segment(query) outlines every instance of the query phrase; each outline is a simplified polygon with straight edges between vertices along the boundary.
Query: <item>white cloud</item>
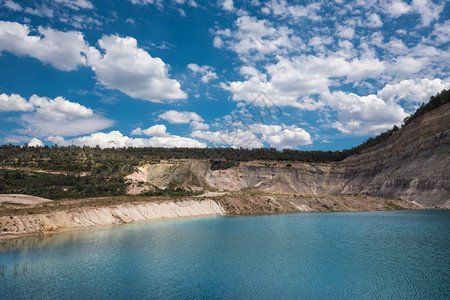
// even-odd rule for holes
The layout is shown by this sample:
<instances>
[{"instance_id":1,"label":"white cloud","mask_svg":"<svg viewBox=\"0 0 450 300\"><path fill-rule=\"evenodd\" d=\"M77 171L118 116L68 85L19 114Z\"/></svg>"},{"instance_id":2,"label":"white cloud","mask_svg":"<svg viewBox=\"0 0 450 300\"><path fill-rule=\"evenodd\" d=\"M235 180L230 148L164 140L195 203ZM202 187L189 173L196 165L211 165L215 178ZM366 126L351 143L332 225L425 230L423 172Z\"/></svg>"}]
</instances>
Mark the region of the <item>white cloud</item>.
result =
<instances>
[{"instance_id":1,"label":"white cloud","mask_svg":"<svg viewBox=\"0 0 450 300\"><path fill-rule=\"evenodd\" d=\"M193 7L197 8L198 6L198 5L195 0L189 0L188 3L191 7Z\"/></svg>"},{"instance_id":2,"label":"white cloud","mask_svg":"<svg viewBox=\"0 0 450 300\"><path fill-rule=\"evenodd\" d=\"M378 92L377 96L386 101L397 101L404 100L409 101L415 103L427 102L431 96L436 94L444 89L450 88L450 79L442 80L438 78L432 80L425 78L421 80L416 80L412 79L408 80L404 80L396 84L387 84L383 89Z\"/></svg>"},{"instance_id":3,"label":"white cloud","mask_svg":"<svg viewBox=\"0 0 450 300\"><path fill-rule=\"evenodd\" d=\"M141 147L156 147L175 148L173 147L204 148L208 146L204 143L194 139L177 136L171 136L159 137L155 136L149 139L139 138L132 138L125 136L119 131L112 131L108 133L98 132L90 134L91 135L75 138L70 140L66 140L60 136L51 136L47 138L48 140L58 144L59 145L74 145L96 147L97 145L102 148Z\"/></svg>"},{"instance_id":4,"label":"white cloud","mask_svg":"<svg viewBox=\"0 0 450 300\"><path fill-rule=\"evenodd\" d=\"M361 96L351 93L340 92L326 93L322 94L323 101L337 112L338 116L338 121L334 122L332 126L343 133L357 135L376 134L388 129L392 128L394 124L399 125L404 118L408 115L397 103L384 101L375 95Z\"/></svg>"},{"instance_id":5,"label":"white cloud","mask_svg":"<svg viewBox=\"0 0 450 300\"><path fill-rule=\"evenodd\" d=\"M166 64L159 58L150 56L150 54L137 46L137 40L131 37L122 38L113 34L112 36L105 36L99 40L99 46L106 52L103 54L92 46L88 54L88 62L94 71L99 82L107 88L117 89L132 97L150 101L157 102L186 99L187 95L180 89L180 83L176 80L169 78Z\"/></svg>"},{"instance_id":6,"label":"white cloud","mask_svg":"<svg viewBox=\"0 0 450 300\"><path fill-rule=\"evenodd\" d=\"M413 0L410 5L400 0L396 0L388 2L384 5L384 12L393 17L398 17L404 14L409 13L416 13L420 14L421 18L421 26L428 26L434 21L438 20L440 15L443 10L445 5L445 1L437 4L430 0Z\"/></svg>"},{"instance_id":7,"label":"white cloud","mask_svg":"<svg viewBox=\"0 0 450 300\"><path fill-rule=\"evenodd\" d=\"M337 31L337 35L342 38L348 39L352 40L355 32L354 28L345 26L338 26Z\"/></svg>"},{"instance_id":8,"label":"white cloud","mask_svg":"<svg viewBox=\"0 0 450 300\"><path fill-rule=\"evenodd\" d=\"M37 8L26 7L24 10L25 13L41 17L45 17L52 18L54 17L54 10L50 8L45 5L41 5L41 7Z\"/></svg>"},{"instance_id":9,"label":"white cloud","mask_svg":"<svg viewBox=\"0 0 450 300\"><path fill-rule=\"evenodd\" d=\"M56 97L55 99L51 99L44 97L40 97L34 94L30 99L30 103L32 103L36 109L37 114L49 120L57 121L63 119L71 119L79 117L82 118L88 118L93 116L93 111L90 109L77 103L71 102L67 100L62 97Z\"/></svg>"},{"instance_id":10,"label":"white cloud","mask_svg":"<svg viewBox=\"0 0 450 300\"><path fill-rule=\"evenodd\" d=\"M417 12L421 15L421 20L422 26L429 26L431 22L432 22L439 19L440 14L443 10L445 5L445 3L440 4L436 4L429 0L413 0L411 4L412 9Z\"/></svg>"},{"instance_id":11,"label":"white cloud","mask_svg":"<svg viewBox=\"0 0 450 300\"><path fill-rule=\"evenodd\" d=\"M44 145L42 141L36 138L32 138L28 143L28 146L33 147L43 147Z\"/></svg>"},{"instance_id":12,"label":"white cloud","mask_svg":"<svg viewBox=\"0 0 450 300\"><path fill-rule=\"evenodd\" d=\"M263 13L268 14L272 13L273 15L285 18L294 18L292 19L306 18L317 21L322 18L316 12L320 11L321 5L320 3L312 3L305 6L301 5L290 5L284 0L271 0L266 3L262 10Z\"/></svg>"},{"instance_id":13,"label":"white cloud","mask_svg":"<svg viewBox=\"0 0 450 300\"><path fill-rule=\"evenodd\" d=\"M393 17L398 17L409 12L410 10L410 6L402 1L396 0L394 0L387 4L385 8L385 12L389 15Z\"/></svg>"},{"instance_id":14,"label":"white cloud","mask_svg":"<svg viewBox=\"0 0 450 300\"><path fill-rule=\"evenodd\" d=\"M34 109L32 104L23 98L19 95L15 94L8 95L3 93L4 94L0 94L0 112L9 111L31 111Z\"/></svg>"},{"instance_id":15,"label":"white cloud","mask_svg":"<svg viewBox=\"0 0 450 300\"><path fill-rule=\"evenodd\" d=\"M64 22L62 23L68 24L74 27L79 29L82 28L88 28L93 26L91 25L101 26L102 24L100 21L89 16L78 14L65 14L59 17L59 21Z\"/></svg>"},{"instance_id":16,"label":"white cloud","mask_svg":"<svg viewBox=\"0 0 450 300\"><path fill-rule=\"evenodd\" d=\"M450 20L446 20L444 23L440 24L439 23L435 24L434 30L432 34L436 41L441 44L446 43L450 41Z\"/></svg>"},{"instance_id":17,"label":"white cloud","mask_svg":"<svg viewBox=\"0 0 450 300\"><path fill-rule=\"evenodd\" d=\"M259 148L263 147L263 144L255 134L251 131L238 128L236 128L230 131L229 130L215 131L203 131L197 130L192 132L190 136L194 137L209 141L216 147L223 146L229 146L233 148Z\"/></svg>"},{"instance_id":18,"label":"white cloud","mask_svg":"<svg viewBox=\"0 0 450 300\"><path fill-rule=\"evenodd\" d=\"M132 130L130 134L133 135L142 135L144 134L142 129L139 127L135 128L137 129Z\"/></svg>"},{"instance_id":19,"label":"white cloud","mask_svg":"<svg viewBox=\"0 0 450 300\"><path fill-rule=\"evenodd\" d=\"M371 14L367 16L367 23L365 25L369 27L381 27L383 24L381 20L379 15L375 13L371 13Z\"/></svg>"},{"instance_id":20,"label":"white cloud","mask_svg":"<svg viewBox=\"0 0 450 300\"><path fill-rule=\"evenodd\" d=\"M186 17L186 13L185 10L184 10L180 8L178 10L179 14L183 17Z\"/></svg>"},{"instance_id":21,"label":"white cloud","mask_svg":"<svg viewBox=\"0 0 450 300\"><path fill-rule=\"evenodd\" d=\"M139 127L132 131L131 134L132 135L140 135L155 136L162 137L169 136L169 133L165 130L167 130L165 125L162 125L158 124L160 125L155 125L143 130L140 128Z\"/></svg>"},{"instance_id":22,"label":"white cloud","mask_svg":"<svg viewBox=\"0 0 450 300\"><path fill-rule=\"evenodd\" d=\"M92 9L94 8L93 3L87 0L53 0L57 3L60 3L72 9L77 11L81 9Z\"/></svg>"},{"instance_id":23,"label":"white cloud","mask_svg":"<svg viewBox=\"0 0 450 300\"><path fill-rule=\"evenodd\" d=\"M190 125L191 125L194 130L208 130L210 126L207 124L202 122L196 121L192 121Z\"/></svg>"},{"instance_id":24,"label":"white cloud","mask_svg":"<svg viewBox=\"0 0 450 300\"><path fill-rule=\"evenodd\" d=\"M392 54L397 55L404 55L408 53L410 51L409 50L402 40L395 38L391 38L391 40L387 43L383 45L381 44L379 45L386 49L390 51Z\"/></svg>"},{"instance_id":25,"label":"white cloud","mask_svg":"<svg viewBox=\"0 0 450 300\"><path fill-rule=\"evenodd\" d=\"M155 5L158 9L162 9L163 8L164 0L130 0L132 4L143 5L151 4ZM191 7L197 8L199 6L195 0L188 0L190 1L182 0L172 0L172 3L179 4L177 5L182 5L186 4L190 6Z\"/></svg>"},{"instance_id":26,"label":"white cloud","mask_svg":"<svg viewBox=\"0 0 450 300\"><path fill-rule=\"evenodd\" d=\"M159 7L162 7L163 0L131 0L132 5L133 4L144 5L151 4L155 4Z\"/></svg>"},{"instance_id":27,"label":"white cloud","mask_svg":"<svg viewBox=\"0 0 450 300\"><path fill-rule=\"evenodd\" d=\"M261 140L268 143L272 147L279 149L291 148L297 148L301 146L312 144L312 140L310 134L303 129L295 126L275 125L254 124L249 126L253 132L262 134Z\"/></svg>"},{"instance_id":28,"label":"white cloud","mask_svg":"<svg viewBox=\"0 0 450 300\"><path fill-rule=\"evenodd\" d=\"M264 143L268 144L272 147L279 149L290 148L297 148L301 146L312 144L311 136L305 130L294 125L290 126L283 125L268 125L256 123L249 125L245 125L241 123L234 123L232 129L227 129L216 131L208 131L196 130L191 133L191 136L208 141L214 145L219 147L224 146L229 146L235 148L259 148L264 147Z\"/></svg>"},{"instance_id":29,"label":"white cloud","mask_svg":"<svg viewBox=\"0 0 450 300\"><path fill-rule=\"evenodd\" d=\"M216 36L221 39L214 39L214 47L220 47L225 45L230 49L238 54L243 60L252 59L263 59L266 54L280 54L287 53L287 49L298 51L304 48L302 40L296 36L293 30L285 26L275 27L267 20L259 20L254 17L246 16L240 16L235 23L237 30L232 32L228 29L215 31Z\"/></svg>"},{"instance_id":30,"label":"white cloud","mask_svg":"<svg viewBox=\"0 0 450 300\"><path fill-rule=\"evenodd\" d=\"M237 101L254 102L261 92L266 94L272 101L273 105L301 107L304 103L300 98L316 94L320 94L334 84L332 79L338 78L348 81L357 81L369 78L374 78L381 74L385 68L384 63L376 59L354 59L349 61L341 57L330 57L300 56L289 59L278 57L278 63L269 65L265 67L267 72L263 73L251 67L245 67L241 68L241 73L246 77L246 81L236 81L220 85L225 89L229 91L233 94L233 100ZM309 107L312 104L309 98Z\"/></svg>"},{"instance_id":31,"label":"white cloud","mask_svg":"<svg viewBox=\"0 0 450 300\"><path fill-rule=\"evenodd\" d=\"M217 48L221 48L223 45L223 41L220 36L215 36L213 40L213 46Z\"/></svg>"},{"instance_id":32,"label":"white cloud","mask_svg":"<svg viewBox=\"0 0 450 300\"><path fill-rule=\"evenodd\" d=\"M142 145L148 147L158 147L171 148L175 147L182 148L180 147L195 148L206 148L207 144L199 141L195 139L172 135L167 137L153 137L147 140L137 140L132 143L135 148Z\"/></svg>"},{"instance_id":33,"label":"white cloud","mask_svg":"<svg viewBox=\"0 0 450 300\"><path fill-rule=\"evenodd\" d=\"M226 11L233 11L234 9L234 5L233 0L223 0L222 3L222 8Z\"/></svg>"},{"instance_id":34,"label":"white cloud","mask_svg":"<svg viewBox=\"0 0 450 300\"><path fill-rule=\"evenodd\" d=\"M14 11L22 11L22 9L23 9L21 5L11 0L6 0L3 5L8 8Z\"/></svg>"},{"instance_id":35,"label":"white cloud","mask_svg":"<svg viewBox=\"0 0 450 300\"><path fill-rule=\"evenodd\" d=\"M202 76L201 80L203 81L201 82L207 83L211 80L213 79L217 79L218 77L216 73L212 71L211 72L212 68L211 67L206 65L202 66L200 66L194 63L190 63L187 67L193 72L196 73L200 73Z\"/></svg>"},{"instance_id":36,"label":"white cloud","mask_svg":"<svg viewBox=\"0 0 450 300\"><path fill-rule=\"evenodd\" d=\"M80 65L84 65L86 62L83 53L88 49L82 33L73 31L63 32L48 28L38 27L38 31L39 35L31 35L29 27L16 22L0 21L0 51L8 51L18 55L27 55L38 59L53 66L58 69L68 71L76 69Z\"/></svg>"},{"instance_id":37,"label":"white cloud","mask_svg":"<svg viewBox=\"0 0 450 300\"><path fill-rule=\"evenodd\" d=\"M419 72L425 66L427 62L427 58L416 58L409 56L399 56L394 61L387 65L387 70L389 74L395 75L398 77L412 76L411 75Z\"/></svg>"},{"instance_id":38,"label":"white cloud","mask_svg":"<svg viewBox=\"0 0 450 300\"><path fill-rule=\"evenodd\" d=\"M158 116L160 117L160 118L168 121L169 123L174 124L185 124L189 123L193 121L202 122L203 118L198 115L198 114L194 112L190 112L186 111L180 112L172 110L170 110Z\"/></svg>"},{"instance_id":39,"label":"white cloud","mask_svg":"<svg viewBox=\"0 0 450 300\"><path fill-rule=\"evenodd\" d=\"M8 51L20 55L27 55L38 59L53 66L58 69L68 71L76 69L79 65L89 65L95 73L98 81L107 88L117 89L132 97L150 101L157 102L186 99L187 95L181 90L179 81L169 78L166 64L159 58L153 58L145 51L137 46L137 41L131 37L122 38L117 36L105 36L99 40L99 46L106 52L103 54L95 48L88 45L85 41L82 33L73 31L64 32L42 27L38 28L39 35L31 35L29 26L13 22L0 21L0 51ZM205 78L211 79L215 74L207 73Z\"/></svg>"},{"instance_id":40,"label":"white cloud","mask_svg":"<svg viewBox=\"0 0 450 300\"><path fill-rule=\"evenodd\" d=\"M20 120L24 127L18 131L23 134L33 135L37 137L43 137L51 135L72 136L86 134L112 126L113 122L110 120L96 114L90 109L78 103L72 102L60 97L53 99L33 95L28 102L33 105L33 112L22 114Z\"/></svg>"}]
</instances>

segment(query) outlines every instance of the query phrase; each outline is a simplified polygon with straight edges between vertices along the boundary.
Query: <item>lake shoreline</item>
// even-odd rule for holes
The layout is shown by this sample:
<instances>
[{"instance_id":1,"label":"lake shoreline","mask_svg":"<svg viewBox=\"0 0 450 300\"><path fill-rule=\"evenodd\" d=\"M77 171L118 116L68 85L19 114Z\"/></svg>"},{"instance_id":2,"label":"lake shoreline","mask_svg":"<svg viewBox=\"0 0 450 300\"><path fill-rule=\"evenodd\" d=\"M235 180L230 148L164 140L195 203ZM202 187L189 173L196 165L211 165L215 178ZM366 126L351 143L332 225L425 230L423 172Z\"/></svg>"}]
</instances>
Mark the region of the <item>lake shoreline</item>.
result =
<instances>
[{"instance_id":1,"label":"lake shoreline","mask_svg":"<svg viewBox=\"0 0 450 300\"><path fill-rule=\"evenodd\" d=\"M391 199L358 195L303 195L284 193L262 192L240 192L211 195L207 194L198 196L174 198L166 197L156 197L138 198L109 198L60 201L45 201L39 200L36 205L23 205L11 211L4 210L0 218L0 240L10 239L64 232L88 228L162 220L166 219L198 217L220 215L258 215L305 212L359 212L425 209L421 205L401 199Z\"/></svg>"}]
</instances>

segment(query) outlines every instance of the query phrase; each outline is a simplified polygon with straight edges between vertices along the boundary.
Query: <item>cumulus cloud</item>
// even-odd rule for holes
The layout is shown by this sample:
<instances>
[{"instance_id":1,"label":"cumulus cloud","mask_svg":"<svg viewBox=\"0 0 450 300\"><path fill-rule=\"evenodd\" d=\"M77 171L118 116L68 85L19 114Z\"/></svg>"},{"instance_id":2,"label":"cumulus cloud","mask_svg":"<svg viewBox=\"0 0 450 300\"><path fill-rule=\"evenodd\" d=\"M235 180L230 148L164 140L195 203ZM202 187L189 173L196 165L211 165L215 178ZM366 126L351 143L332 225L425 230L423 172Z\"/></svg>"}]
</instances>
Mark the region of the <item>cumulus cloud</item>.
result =
<instances>
[{"instance_id":1,"label":"cumulus cloud","mask_svg":"<svg viewBox=\"0 0 450 300\"><path fill-rule=\"evenodd\" d=\"M17 132L38 137L44 137L50 135L75 136L75 135L86 134L112 126L112 121L96 114L90 109L78 103L72 102L61 97L57 97L54 99L34 95L27 101L18 95L5 96L3 93L0 97L0 109L2 106L4 99L8 99L8 107L18 111L26 112L20 116L20 122L23 127Z\"/></svg>"},{"instance_id":2,"label":"cumulus cloud","mask_svg":"<svg viewBox=\"0 0 450 300\"><path fill-rule=\"evenodd\" d=\"M386 4L385 8L385 12L389 15L393 17L398 17L409 12L410 10L410 6L404 2L400 0L395 0Z\"/></svg>"},{"instance_id":3,"label":"cumulus cloud","mask_svg":"<svg viewBox=\"0 0 450 300\"><path fill-rule=\"evenodd\" d=\"M264 143L266 143L271 147L279 149L292 148L296 148L307 145L312 144L312 139L309 133L305 131L305 130L294 125L289 126L283 125L268 125L257 123L247 125L235 123L232 128L215 131L208 131L196 130L191 133L191 136L209 141L215 146L227 146L235 148L259 148L264 147Z\"/></svg>"},{"instance_id":4,"label":"cumulus cloud","mask_svg":"<svg viewBox=\"0 0 450 300\"><path fill-rule=\"evenodd\" d=\"M162 125L158 124L160 125L155 125L150 127L146 129L137 128L131 132L131 135L140 135L155 136L162 137L169 136L169 133L168 133L165 125Z\"/></svg>"},{"instance_id":5,"label":"cumulus cloud","mask_svg":"<svg viewBox=\"0 0 450 300\"><path fill-rule=\"evenodd\" d=\"M309 133L303 129L295 126L275 125L254 124L249 126L254 133L258 133L262 134L261 140L268 143L272 147L279 149L292 148L298 148L299 146L303 146L312 144L312 139Z\"/></svg>"},{"instance_id":6,"label":"cumulus cloud","mask_svg":"<svg viewBox=\"0 0 450 300\"><path fill-rule=\"evenodd\" d=\"M0 94L0 112L13 111L31 111L34 109L33 104L29 102L19 95L15 94L8 95L3 93L4 94Z\"/></svg>"},{"instance_id":7,"label":"cumulus cloud","mask_svg":"<svg viewBox=\"0 0 450 300\"><path fill-rule=\"evenodd\" d=\"M236 128L232 130L212 131L203 131L197 130L192 132L190 136L198 138L211 142L216 147L224 146L228 146L234 148L259 148L263 147L263 143L259 139L252 131Z\"/></svg>"},{"instance_id":8,"label":"cumulus cloud","mask_svg":"<svg viewBox=\"0 0 450 300\"><path fill-rule=\"evenodd\" d=\"M42 141L36 138L32 138L28 143L28 146L33 147L43 147L44 145Z\"/></svg>"},{"instance_id":9,"label":"cumulus cloud","mask_svg":"<svg viewBox=\"0 0 450 300\"><path fill-rule=\"evenodd\" d=\"M425 79L417 80L412 79L408 80L404 80L396 84L387 84L383 89L378 92L377 96L386 101L397 101L404 100L409 101L415 103L427 102L430 97L436 94L444 89L450 88L450 79L444 80L438 79L438 78L431 80L427 78L423 78Z\"/></svg>"},{"instance_id":10,"label":"cumulus cloud","mask_svg":"<svg viewBox=\"0 0 450 300\"><path fill-rule=\"evenodd\" d=\"M406 116L408 115L401 106L393 102L386 102L375 95L361 96L355 94L338 91L339 92L327 93L322 94L323 101L337 112L338 117L338 121L334 122L332 126L343 133L348 134L359 135L376 134L391 128L395 124L399 125Z\"/></svg>"},{"instance_id":11,"label":"cumulus cloud","mask_svg":"<svg viewBox=\"0 0 450 300\"><path fill-rule=\"evenodd\" d=\"M33 95L30 99L30 101L36 109L36 113L40 116L48 120L58 121L62 119L73 119L78 117L83 118L88 118L93 116L93 111L90 109L78 103L68 101L62 97L57 97L54 99Z\"/></svg>"},{"instance_id":12,"label":"cumulus cloud","mask_svg":"<svg viewBox=\"0 0 450 300\"><path fill-rule=\"evenodd\" d=\"M269 65L265 67L266 73L259 72L256 68L246 67L241 68L241 73L247 79L244 81L236 81L221 85L223 88L229 91L233 94L233 100L237 101L254 102L258 95L262 92L272 99L273 105L289 106L300 107L305 105L299 98L321 93L329 88L333 83L333 78L341 78L342 80L353 81L369 78L374 78L381 74L385 68L384 63L376 59L360 59L356 58L349 61L342 57L330 57L301 56L288 59L280 57L278 59L278 63ZM308 97L310 107L312 103Z\"/></svg>"},{"instance_id":13,"label":"cumulus cloud","mask_svg":"<svg viewBox=\"0 0 450 300\"><path fill-rule=\"evenodd\" d=\"M387 70L390 74L401 78L410 76L413 74L417 73L422 70L428 61L426 58L417 58L409 56L398 56L394 61L387 65Z\"/></svg>"},{"instance_id":14,"label":"cumulus cloud","mask_svg":"<svg viewBox=\"0 0 450 300\"><path fill-rule=\"evenodd\" d=\"M185 124L189 123L193 121L200 122L204 121L203 118L196 113L194 112L183 111L181 112L173 110L170 110L158 116L160 117L160 118L165 120L172 124Z\"/></svg>"},{"instance_id":15,"label":"cumulus cloud","mask_svg":"<svg viewBox=\"0 0 450 300\"><path fill-rule=\"evenodd\" d=\"M206 65L200 66L194 63L192 63L187 66L192 72L196 73L200 73L202 76L201 78L202 82L207 83L211 80L213 79L217 79L218 77L216 73L212 71L212 69L211 67Z\"/></svg>"},{"instance_id":16,"label":"cumulus cloud","mask_svg":"<svg viewBox=\"0 0 450 300\"><path fill-rule=\"evenodd\" d=\"M194 130L208 130L210 126L207 124L203 122L197 121L192 121L190 125L191 125Z\"/></svg>"},{"instance_id":17,"label":"cumulus cloud","mask_svg":"<svg viewBox=\"0 0 450 300\"><path fill-rule=\"evenodd\" d=\"M140 147L156 147L173 148L177 147L179 148L183 147L192 148L204 148L208 146L206 144L195 139L177 136L155 136L149 139L139 138L132 138L125 136L119 131L112 131L108 133L98 132L89 135L67 140L60 136L51 136L47 138L48 140L58 144L59 145L72 145L85 146L107 148Z\"/></svg>"},{"instance_id":18,"label":"cumulus cloud","mask_svg":"<svg viewBox=\"0 0 450 300\"><path fill-rule=\"evenodd\" d=\"M233 0L223 0L222 2L222 6L223 10L228 11L233 11L234 9L234 5Z\"/></svg>"},{"instance_id":19,"label":"cumulus cloud","mask_svg":"<svg viewBox=\"0 0 450 300\"><path fill-rule=\"evenodd\" d=\"M166 64L159 58L152 57L149 53L138 47L136 39L129 37L122 38L115 35L105 36L99 40L99 46L106 52L103 54L91 46L88 55L88 62L95 74L98 81L107 88L117 89L132 97L155 102L186 99L187 95L180 89L180 83L176 80L169 78Z\"/></svg>"},{"instance_id":20,"label":"cumulus cloud","mask_svg":"<svg viewBox=\"0 0 450 300\"><path fill-rule=\"evenodd\" d=\"M29 26L14 22L0 21L0 51L8 51L18 55L27 55L38 59L44 63L48 63L60 70L71 71L82 65L90 66L95 73L99 83L108 88L119 90L132 97L155 102L169 101L186 99L187 95L181 90L180 83L176 80L169 78L167 65L159 58L152 57L149 53L138 47L136 39L129 37L122 38L116 35L106 36L99 40L99 46L104 50L104 54L94 47L90 47L85 41L82 33L73 31L63 32L48 28L38 27L38 35L33 35ZM213 73L203 74L208 80L214 77Z\"/></svg>"},{"instance_id":21,"label":"cumulus cloud","mask_svg":"<svg viewBox=\"0 0 450 300\"><path fill-rule=\"evenodd\" d=\"M87 49L88 46L85 41L82 33L73 31L63 32L48 28L38 27L38 35L32 35L29 26L14 22L0 21L0 51L8 51L18 55L24 55L36 58L61 70L68 71L76 69L79 65L85 65L86 61L83 54Z\"/></svg>"}]
</instances>

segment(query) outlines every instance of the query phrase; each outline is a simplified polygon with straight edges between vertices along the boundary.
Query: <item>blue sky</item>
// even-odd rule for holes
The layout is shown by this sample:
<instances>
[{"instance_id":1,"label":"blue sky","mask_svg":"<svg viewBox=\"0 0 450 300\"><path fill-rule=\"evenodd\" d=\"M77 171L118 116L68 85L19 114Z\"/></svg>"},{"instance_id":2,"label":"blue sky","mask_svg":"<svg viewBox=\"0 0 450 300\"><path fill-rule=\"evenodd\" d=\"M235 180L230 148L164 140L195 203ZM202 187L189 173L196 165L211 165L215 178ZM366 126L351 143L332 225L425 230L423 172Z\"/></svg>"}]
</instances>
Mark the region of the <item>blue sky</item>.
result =
<instances>
[{"instance_id":1,"label":"blue sky","mask_svg":"<svg viewBox=\"0 0 450 300\"><path fill-rule=\"evenodd\" d=\"M75 0L32 1L0 0L0 143L40 145L82 145L106 147L138 147L151 146L174 147L268 147L307 150L338 150L353 147L370 137L397 125L432 95L450 86L450 0L401 0L269 1L129 0L105 1Z\"/></svg>"}]
</instances>

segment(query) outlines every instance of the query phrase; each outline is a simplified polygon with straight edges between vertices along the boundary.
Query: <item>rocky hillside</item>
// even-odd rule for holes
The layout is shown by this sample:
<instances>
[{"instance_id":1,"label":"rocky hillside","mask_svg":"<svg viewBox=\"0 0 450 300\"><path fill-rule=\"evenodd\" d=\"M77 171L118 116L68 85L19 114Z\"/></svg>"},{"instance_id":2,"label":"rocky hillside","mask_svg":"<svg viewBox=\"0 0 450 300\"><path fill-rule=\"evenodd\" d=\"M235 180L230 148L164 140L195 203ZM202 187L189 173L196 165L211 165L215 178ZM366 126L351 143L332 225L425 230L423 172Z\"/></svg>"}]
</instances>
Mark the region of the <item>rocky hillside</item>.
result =
<instances>
[{"instance_id":1,"label":"rocky hillside","mask_svg":"<svg viewBox=\"0 0 450 300\"><path fill-rule=\"evenodd\" d=\"M156 189L180 189L196 191L206 190L219 191L273 191L316 195L321 194L337 195L342 194L368 195L377 197L396 198L417 202L427 207L450 207L450 102L435 110L419 117L403 128L395 132L385 141L373 147L364 150L361 154L353 155L343 161L335 163L316 163L265 161L241 162L231 168L220 170L211 170L209 160L170 160L148 165L137 172L145 173L146 182L140 182ZM133 178L143 178L138 173Z\"/></svg>"},{"instance_id":2,"label":"rocky hillside","mask_svg":"<svg viewBox=\"0 0 450 300\"><path fill-rule=\"evenodd\" d=\"M376 196L399 198L417 202L428 207L450 207L450 102L414 120L409 124L393 134L388 140L364 151L360 154L351 156L339 163L339 168L345 186L338 192L344 194L364 194Z\"/></svg>"}]
</instances>

